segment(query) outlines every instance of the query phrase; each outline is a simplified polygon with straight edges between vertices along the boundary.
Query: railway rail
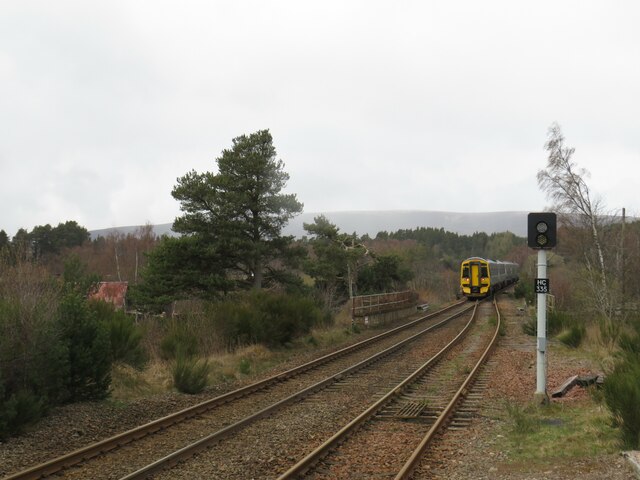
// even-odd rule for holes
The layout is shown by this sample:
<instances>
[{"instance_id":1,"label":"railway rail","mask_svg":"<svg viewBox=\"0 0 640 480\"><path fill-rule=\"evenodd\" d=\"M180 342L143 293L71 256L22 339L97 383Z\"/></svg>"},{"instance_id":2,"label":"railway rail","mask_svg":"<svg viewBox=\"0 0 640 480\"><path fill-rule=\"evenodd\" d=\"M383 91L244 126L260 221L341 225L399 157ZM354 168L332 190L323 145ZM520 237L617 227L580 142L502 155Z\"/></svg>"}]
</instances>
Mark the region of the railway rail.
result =
<instances>
[{"instance_id":1,"label":"railway rail","mask_svg":"<svg viewBox=\"0 0 640 480\"><path fill-rule=\"evenodd\" d=\"M370 476L399 480L409 478L420 463L429 444L451 419L456 409L465 398L496 343L500 329L500 313L494 300L497 319L493 330L474 327L477 335L469 336L477 311L459 335L374 404L351 421L279 477L278 480L286 480L303 477L313 479L366 478ZM469 372L465 375L453 375L456 388L449 391L451 383L451 369L456 361L440 362L447 354L458 360L462 357ZM444 392L449 393L449 397L445 402ZM473 356L473 367L469 361ZM454 348L460 351L452 354ZM485 343L480 345L481 337Z\"/></svg>"},{"instance_id":2,"label":"railway rail","mask_svg":"<svg viewBox=\"0 0 640 480\"><path fill-rule=\"evenodd\" d=\"M462 314L469 309L467 302L459 302L438 312L423 316L411 322L359 343L282 373L168 416L28 469L8 476L5 480L42 478L63 472L65 478L88 478L82 470L71 467L119 450L123 446L138 442L152 434L172 429L188 420L197 421L210 412L216 412L224 425L210 435L201 438L185 447L176 450L157 461L151 463L122 478L142 478L187 458L195 453L285 406L298 401L358 370L362 369L402 348L415 336L412 330L419 330L422 335L445 322ZM322 381L304 382L302 387L297 379L310 370L326 377ZM424 323L447 313L452 313L446 320L424 328ZM380 352L371 355L370 349L376 350L381 342L392 343ZM228 413L232 410L240 412L238 420L224 412L225 405ZM356 364L346 368L340 368L339 359ZM334 373L327 375L322 367L332 364ZM256 401L254 397L261 392L268 392L264 400ZM279 390L280 399L274 402L272 392ZM243 400L252 407L237 407ZM404 340L398 340L399 335L405 335ZM246 409L252 410L248 415Z\"/></svg>"}]
</instances>

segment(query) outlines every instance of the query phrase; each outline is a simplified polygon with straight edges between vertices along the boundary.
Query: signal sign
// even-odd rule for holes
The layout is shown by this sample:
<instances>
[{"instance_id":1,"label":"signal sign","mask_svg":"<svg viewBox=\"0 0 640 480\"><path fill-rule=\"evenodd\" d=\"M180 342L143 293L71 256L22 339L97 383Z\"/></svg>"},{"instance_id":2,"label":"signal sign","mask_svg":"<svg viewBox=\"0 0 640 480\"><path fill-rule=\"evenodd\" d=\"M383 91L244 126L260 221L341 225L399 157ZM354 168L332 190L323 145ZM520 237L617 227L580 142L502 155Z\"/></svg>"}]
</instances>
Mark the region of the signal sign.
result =
<instances>
[{"instance_id":1,"label":"signal sign","mask_svg":"<svg viewBox=\"0 0 640 480\"><path fill-rule=\"evenodd\" d=\"M548 278L536 278L535 281L535 293L538 294L546 294L550 293L549 280Z\"/></svg>"},{"instance_id":2,"label":"signal sign","mask_svg":"<svg viewBox=\"0 0 640 480\"><path fill-rule=\"evenodd\" d=\"M528 247L536 249L548 249L556 246L556 214L549 212L541 212L537 213L528 213Z\"/></svg>"}]
</instances>

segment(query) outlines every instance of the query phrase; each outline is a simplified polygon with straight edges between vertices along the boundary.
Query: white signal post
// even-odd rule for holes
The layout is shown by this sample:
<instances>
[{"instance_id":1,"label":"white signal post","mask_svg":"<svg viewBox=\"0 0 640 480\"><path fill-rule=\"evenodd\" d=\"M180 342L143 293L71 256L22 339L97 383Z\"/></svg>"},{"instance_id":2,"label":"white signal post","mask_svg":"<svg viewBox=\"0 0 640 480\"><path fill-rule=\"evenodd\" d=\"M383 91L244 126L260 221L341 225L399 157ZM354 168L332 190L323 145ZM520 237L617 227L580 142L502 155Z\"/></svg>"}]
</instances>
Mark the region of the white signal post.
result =
<instances>
[{"instance_id":1,"label":"white signal post","mask_svg":"<svg viewBox=\"0 0 640 480\"><path fill-rule=\"evenodd\" d=\"M537 259L537 277L535 281L535 289L537 296L537 374L535 398L542 403L548 403L549 399L546 390L546 371L547 367L546 356L547 339L546 334L547 310L547 295L550 291L549 280L547 276L547 250L556 247L556 214L551 212L528 213L527 246L538 250Z\"/></svg>"},{"instance_id":2,"label":"white signal post","mask_svg":"<svg viewBox=\"0 0 640 480\"><path fill-rule=\"evenodd\" d=\"M546 387L546 334L547 310L546 306L547 302L547 293L537 293L537 368L536 397L542 402L548 402L548 397ZM537 258L537 279L547 279L547 251L539 248ZM536 292L541 290L536 284Z\"/></svg>"}]
</instances>

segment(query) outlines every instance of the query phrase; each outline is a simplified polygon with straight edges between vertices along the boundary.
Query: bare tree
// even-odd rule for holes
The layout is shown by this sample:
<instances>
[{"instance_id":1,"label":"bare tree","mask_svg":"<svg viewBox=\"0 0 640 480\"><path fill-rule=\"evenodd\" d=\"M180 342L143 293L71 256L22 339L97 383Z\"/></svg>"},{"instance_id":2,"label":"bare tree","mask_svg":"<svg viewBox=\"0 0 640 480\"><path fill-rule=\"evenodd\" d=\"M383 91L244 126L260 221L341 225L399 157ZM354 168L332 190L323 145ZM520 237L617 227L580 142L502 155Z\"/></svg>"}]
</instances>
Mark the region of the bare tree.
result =
<instances>
[{"instance_id":1,"label":"bare tree","mask_svg":"<svg viewBox=\"0 0 640 480\"><path fill-rule=\"evenodd\" d=\"M560 213L564 214L564 221L573 224L577 222L580 226L590 232L591 248L584 251L585 266L590 274L588 281L599 308L606 316L611 317L613 302L607 284L606 258L602 240L602 220L607 216L603 215L601 202L593 198L585 179L589 177L589 171L579 167L572 159L575 149L565 146L565 140L560 127L557 123L553 123L548 132L548 140L545 145L548 155L548 162L546 168L538 172L537 179L540 187L554 203L554 208Z\"/></svg>"},{"instance_id":2,"label":"bare tree","mask_svg":"<svg viewBox=\"0 0 640 480\"><path fill-rule=\"evenodd\" d=\"M591 198L590 191L585 179L589 177L589 171L578 167L571 159L576 149L564 147L564 137L558 124L554 122L549 129L548 138L544 148L549 152L547 168L538 172L537 177L540 188L547 193L547 196L555 202L555 206L559 212L568 213L571 217L583 220L589 225L591 232L594 247L596 251L603 284L606 285L606 273L604 256L599 234L598 218L600 217L601 207L600 202Z\"/></svg>"}]
</instances>

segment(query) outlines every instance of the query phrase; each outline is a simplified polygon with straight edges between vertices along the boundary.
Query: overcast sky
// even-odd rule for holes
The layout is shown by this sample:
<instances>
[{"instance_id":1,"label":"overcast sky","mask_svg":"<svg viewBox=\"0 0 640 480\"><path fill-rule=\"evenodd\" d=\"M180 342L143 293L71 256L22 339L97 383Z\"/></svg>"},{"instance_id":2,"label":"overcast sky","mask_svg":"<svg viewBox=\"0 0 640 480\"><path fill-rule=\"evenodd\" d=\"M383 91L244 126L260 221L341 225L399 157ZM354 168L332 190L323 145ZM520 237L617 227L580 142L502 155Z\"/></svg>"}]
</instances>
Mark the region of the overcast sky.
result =
<instances>
[{"instance_id":1,"label":"overcast sky","mask_svg":"<svg viewBox=\"0 0 640 480\"><path fill-rule=\"evenodd\" d=\"M612 211L625 207L630 215L640 213L640 2L630 1L327 1L67 1L0 0L0 225L11 237L18 229L75 220L89 229L174 221L180 206L170 195L177 178L190 171L216 171L215 160L235 137L268 128L290 179L286 192L296 193L306 212L352 210L539 211L549 203L537 187L536 172L547 165L544 145L551 122L558 122L579 166L592 172L588 183Z\"/></svg>"}]
</instances>

